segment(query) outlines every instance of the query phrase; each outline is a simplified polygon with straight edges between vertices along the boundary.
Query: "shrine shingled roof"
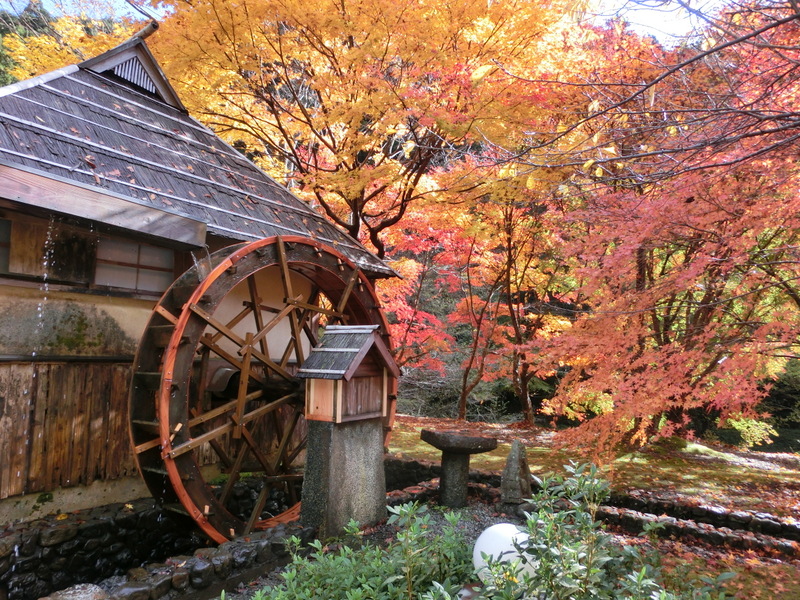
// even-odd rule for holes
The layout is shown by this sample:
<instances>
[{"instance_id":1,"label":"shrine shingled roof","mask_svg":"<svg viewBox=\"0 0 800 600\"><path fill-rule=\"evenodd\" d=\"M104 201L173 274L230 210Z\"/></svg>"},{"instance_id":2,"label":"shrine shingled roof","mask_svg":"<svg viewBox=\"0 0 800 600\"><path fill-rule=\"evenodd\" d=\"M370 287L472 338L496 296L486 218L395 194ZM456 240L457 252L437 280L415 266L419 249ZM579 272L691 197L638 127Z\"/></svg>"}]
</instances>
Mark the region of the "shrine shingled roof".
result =
<instances>
[{"instance_id":1,"label":"shrine shingled roof","mask_svg":"<svg viewBox=\"0 0 800 600\"><path fill-rule=\"evenodd\" d=\"M375 353L378 362L387 368L395 377L399 377L399 369L379 334L377 325L331 325L326 328L318 344L313 348L296 375L301 378L350 380L365 357L371 352Z\"/></svg>"},{"instance_id":2,"label":"shrine shingled roof","mask_svg":"<svg viewBox=\"0 0 800 600\"><path fill-rule=\"evenodd\" d=\"M156 213L206 224L207 232L237 241L249 241L277 235L309 237L336 249L373 277L394 276L390 268L208 129L190 116L142 39L137 37L96 58L0 89L0 175L20 173L65 184L107 198L161 211ZM35 204L32 200L13 196L6 186L0 185L0 196L12 201Z\"/></svg>"}]
</instances>

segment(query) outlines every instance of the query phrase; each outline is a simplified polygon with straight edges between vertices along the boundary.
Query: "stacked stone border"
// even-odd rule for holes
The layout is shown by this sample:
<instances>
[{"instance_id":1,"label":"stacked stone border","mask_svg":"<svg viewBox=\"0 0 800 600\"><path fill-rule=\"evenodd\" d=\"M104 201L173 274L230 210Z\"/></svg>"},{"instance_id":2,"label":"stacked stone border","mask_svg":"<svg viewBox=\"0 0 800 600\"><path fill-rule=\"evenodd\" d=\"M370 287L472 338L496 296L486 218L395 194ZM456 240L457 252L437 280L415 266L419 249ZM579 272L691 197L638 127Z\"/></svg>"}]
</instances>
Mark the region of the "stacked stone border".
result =
<instances>
[{"instance_id":1,"label":"stacked stone border","mask_svg":"<svg viewBox=\"0 0 800 600\"><path fill-rule=\"evenodd\" d=\"M637 491L630 494L612 494L607 505L601 506L597 514L597 519L628 532L638 534L644 530L645 523L655 523L661 526L655 533L663 537L691 537L711 544L794 557L800 556L800 522L785 520L765 512L731 510L715 505L690 505L669 499L646 495ZM389 503L394 505L416 500L422 501L437 497L440 468L437 464L420 461L389 458L387 462L387 474L396 472L400 483L404 473L420 482L389 493ZM470 473L470 492L488 502L500 502L500 475L473 469ZM513 512L513 507L508 507L509 513Z\"/></svg>"},{"instance_id":2,"label":"stacked stone border","mask_svg":"<svg viewBox=\"0 0 800 600\"><path fill-rule=\"evenodd\" d=\"M0 600L30 600L81 597L58 591L88 582L98 584L103 594L94 597L127 600L170 600L180 598L205 599L218 598L222 589L234 589L238 583L249 581L287 562L286 539L294 534L305 544L313 540L314 530L287 524L213 547L195 531L194 522L154 505L151 499L131 503L113 505L7 526L0 534ZM615 495L598 512L598 518L615 527L638 535L647 521L661 523L660 535L667 537L690 537L714 544L794 557L800 556L800 524L760 512L734 511L712 505L692 506L666 499L637 494ZM387 456L385 467L388 493L387 504L394 506L412 501L426 501L438 497L440 464ZM469 480L470 494L502 509L499 474L472 469ZM519 518L519 512L505 506L511 517Z\"/></svg>"}]
</instances>

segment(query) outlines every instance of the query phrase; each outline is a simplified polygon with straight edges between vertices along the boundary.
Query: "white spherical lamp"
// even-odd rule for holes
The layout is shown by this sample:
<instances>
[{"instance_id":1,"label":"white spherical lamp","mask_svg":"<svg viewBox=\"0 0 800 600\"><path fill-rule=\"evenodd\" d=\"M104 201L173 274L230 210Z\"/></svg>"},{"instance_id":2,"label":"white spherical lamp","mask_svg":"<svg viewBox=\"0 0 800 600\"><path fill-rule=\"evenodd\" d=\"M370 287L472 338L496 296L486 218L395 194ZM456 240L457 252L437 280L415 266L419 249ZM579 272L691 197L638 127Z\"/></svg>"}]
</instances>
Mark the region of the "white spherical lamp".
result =
<instances>
[{"instance_id":1,"label":"white spherical lamp","mask_svg":"<svg viewBox=\"0 0 800 600\"><path fill-rule=\"evenodd\" d=\"M487 561L483 556L490 557L497 562L515 563L515 567L521 566L523 571L532 571L532 566L522 561L522 557L516 546L525 547L529 538L528 534L521 530L518 526L511 523L499 523L488 528L480 534L475 543L473 551L473 564L480 579L484 582L488 574Z\"/></svg>"}]
</instances>

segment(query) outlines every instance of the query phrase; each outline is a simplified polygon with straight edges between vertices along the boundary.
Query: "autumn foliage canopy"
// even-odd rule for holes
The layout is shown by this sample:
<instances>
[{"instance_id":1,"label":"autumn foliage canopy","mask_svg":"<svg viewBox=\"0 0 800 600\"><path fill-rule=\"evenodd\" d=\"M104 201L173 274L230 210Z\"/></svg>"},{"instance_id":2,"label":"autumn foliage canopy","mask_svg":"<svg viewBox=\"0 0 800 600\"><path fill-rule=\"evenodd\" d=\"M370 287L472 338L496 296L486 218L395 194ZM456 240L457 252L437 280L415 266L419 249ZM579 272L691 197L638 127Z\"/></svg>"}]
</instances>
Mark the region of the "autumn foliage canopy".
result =
<instances>
[{"instance_id":1,"label":"autumn foliage canopy","mask_svg":"<svg viewBox=\"0 0 800 600\"><path fill-rule=\"evenodd\" d=\"M507 380L520 400L525 418L567 416L581 425L566 431L564 440L602 453L645 443L657 435L701 433L708 426L760 418L756 406L786 359L795 357L800 305L798 178L800 17L794 4L756 0L719 7L692 38L671 44L638 34L619 22L601 23L587 19L588 5L572 1L480 0L311 3L292 0L173 0L166 3L160 29L148 42L192 113L342 228L386 259L404 278L381 282L380 292L391 319L397 360L411 372L448 373L457 381L459 416L463 418L476 389L487 381ZM119 21L95 35L77 35L73 16L52 23L59 35L4 35L18 78L49 70L120 41L139 25ZM556 381L555 393L538 407L530 397L533 382Z\"/></svg>"}]
</instances>

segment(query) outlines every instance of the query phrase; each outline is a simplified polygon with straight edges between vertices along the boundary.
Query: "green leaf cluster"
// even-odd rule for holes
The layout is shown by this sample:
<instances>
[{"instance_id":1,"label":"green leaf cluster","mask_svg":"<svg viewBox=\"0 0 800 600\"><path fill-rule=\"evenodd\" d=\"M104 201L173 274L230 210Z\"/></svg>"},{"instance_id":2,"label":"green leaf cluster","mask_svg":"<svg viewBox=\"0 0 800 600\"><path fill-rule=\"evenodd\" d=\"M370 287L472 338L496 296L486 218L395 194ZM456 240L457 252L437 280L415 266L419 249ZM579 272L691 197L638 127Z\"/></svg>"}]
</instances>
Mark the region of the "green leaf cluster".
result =
<instances>
[{"instance_id":1,"label":"green leaf cluster","mask_svg":"<svg viewBox=\"0 0 800 600\"><path fill-rule=\"evenodd\" d=\"M399 526L399 531L394 540L385 547L367 543L327 545L315 540L305 552L299 546L299 539L291 542L292 562L283 575L282 585L260 591L255 600L292 600L330 598L339 598L349 600L387 600L452 598L470 576L472 569L469 545L461 532L457 532L458 513L446 514L447 523L440 533L433 532L427 507L416 504L407 504L397 507L390 507L389 523ZM356 523L351 523L347 531L347 535L358 542L360 534Z\"/></svg>"},{"instance_id":2,"label":"green leaf cluster","mask_svg":"<svg viewBox=\"0 0 800 600\"><path fill-rule=\"evenodd\" d=\"M533 499L537 510L529 514L525 525L528 541L517 548L523 560L515 565L489 560L489 573L481 597L494 600L509 600L521 598L544 598L554 600L721 600L729 597L723 589L723 583L733 575L726 573L714 579L669 578L662 568L659 554L654 550L643 550L639 545L621 545L605 532L596 518L597 508L609 495L609 484L598 477L596 466L571 464L565 466L566 476L546 478L540 481L541 490ZM652 537L657 526L646 526L643 536Z\"/></svg>"}]
</instances>

